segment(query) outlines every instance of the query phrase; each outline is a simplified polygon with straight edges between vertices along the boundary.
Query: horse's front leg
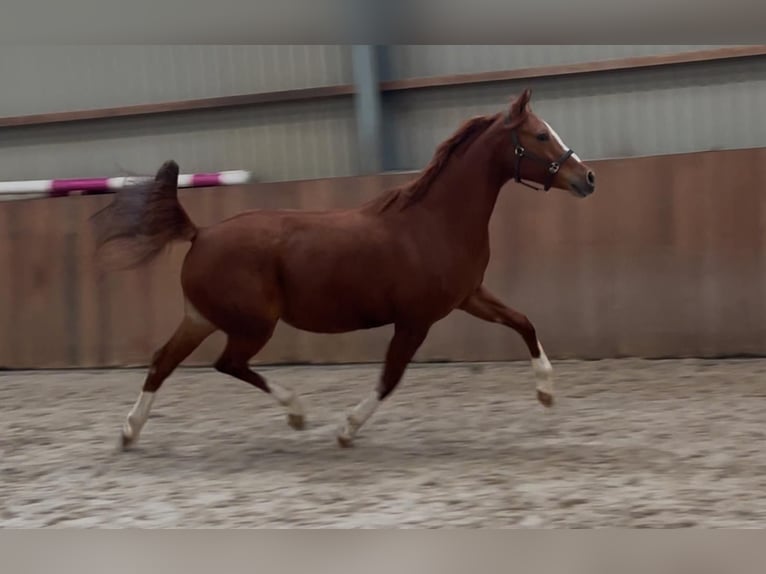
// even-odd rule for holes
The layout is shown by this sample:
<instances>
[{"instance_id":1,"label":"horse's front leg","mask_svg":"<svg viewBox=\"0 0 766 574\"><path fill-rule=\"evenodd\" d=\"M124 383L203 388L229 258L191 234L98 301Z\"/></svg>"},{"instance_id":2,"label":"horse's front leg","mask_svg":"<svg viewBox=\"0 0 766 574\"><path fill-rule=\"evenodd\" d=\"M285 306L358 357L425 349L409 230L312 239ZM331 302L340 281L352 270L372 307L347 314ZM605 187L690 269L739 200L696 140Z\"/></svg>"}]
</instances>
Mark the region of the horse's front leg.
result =
<instances>
[{"instance_id":1,"label":"horse's front leg","mask_svg":"<svg viewBox=\"0 0 766 574\"><path fill-rule=\"evenodd\" d=\"M483 320L503 324L519 333L528 347L531 357L532 366L537 380L536 385L538 401L545 406L550 407L553 403L553 386L552 367L537 337L535 327L524 314L509 307L492 294L485 287L481 286L459 307L464 311Z\"/></svg>"}]
</instances>

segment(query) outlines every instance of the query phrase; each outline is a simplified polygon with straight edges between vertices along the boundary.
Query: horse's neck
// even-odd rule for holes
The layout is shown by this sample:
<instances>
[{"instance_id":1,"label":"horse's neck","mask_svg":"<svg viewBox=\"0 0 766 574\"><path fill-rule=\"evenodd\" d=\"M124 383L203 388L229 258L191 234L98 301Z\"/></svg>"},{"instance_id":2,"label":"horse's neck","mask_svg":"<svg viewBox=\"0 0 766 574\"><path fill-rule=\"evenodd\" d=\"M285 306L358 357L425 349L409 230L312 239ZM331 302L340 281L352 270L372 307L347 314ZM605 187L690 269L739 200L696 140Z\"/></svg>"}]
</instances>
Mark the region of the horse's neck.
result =
<instances>
[{"instance_id":1,"label":"horse's neck","mask_svg":"<svg viewBox=\"0 0 766 574\"><path fill-rule=\"evenodd\" d=\"M465 232L462 236L475 236L482 237L486 234L491 216L497 200L500 189L507 178L495 166L489 151L484 145L467 151L463 156L453 159L433 183L431 192L423 199L423 206L429 211L440 215L451 230L461 230Z\"/></svg>"}]
</instances>

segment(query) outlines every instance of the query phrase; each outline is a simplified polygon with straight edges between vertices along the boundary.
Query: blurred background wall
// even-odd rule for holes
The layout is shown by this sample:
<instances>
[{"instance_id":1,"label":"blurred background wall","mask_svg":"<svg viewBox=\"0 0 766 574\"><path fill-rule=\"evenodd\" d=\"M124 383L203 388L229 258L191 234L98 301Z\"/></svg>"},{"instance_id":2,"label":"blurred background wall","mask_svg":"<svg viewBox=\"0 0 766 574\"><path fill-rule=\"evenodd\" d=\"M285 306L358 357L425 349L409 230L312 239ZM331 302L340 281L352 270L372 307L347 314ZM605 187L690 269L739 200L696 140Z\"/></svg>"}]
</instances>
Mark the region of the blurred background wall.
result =
<instances>
[{"instance_id":1,"label":"blurred background wall","mask_svg":"<svg viewBox=\"0 0 766 574\"><path fill-rule=\"evenodd\" d=\"M593 161L599 174L599 191L583 203L562 194L538 194L511 183L502 195L492 225L493 257L486 282L498 295L533 318L551 357L766 355L766 204L763 186L766 179L766 46L278 46L14 46L0 51L0 180L111 176L127 173L153 173L163 160L173 157L185 173L231 169L251 169L259 183L242 187L184 191L181 198L197 222L209 224L245 209L261 207L325 208L354 205L393 184L412 178L429 160L435 147L469 116L497 111L525 87L533 87L533 106L584 159ZM108 197L0 202L0 368L143 365L174 328L182 312L177 273L186 247L180 246L146 270L106 276L93 267L89 217ZM516 333L456 314L439 324L417 360L501 360L525 358L526 352ZM389 332L387 328L341 336L314 336L282 327L258 360L270 362L351 362L380 360ZM207 365L221 347L215 336L187 361Z\"/></svg>"},{"instance_id":2,"label":"blurred background wall","mask_svg":"<svg viewBox=\"0 0 766 574\"><path fill-rule=\"evenodd\" d=\"M356 175L363 172L419 169L426 164L436 146L470 115L495 112L524 87L533 87L535 109L555 126L566 142L586 158L595 159L756 147L766 142L763 103L766 99L766 55L718 58L728 50L756 51L763 47L622 45L618 46L317 46L280 45L266 46L12 46L0 50L0 77L4 78L0 109L0 180L109 176L126 172L151 173L163 158L174 157L186 172L249 168L262 182ZM378 131L379 160L369 168L370 148L359 145L372 116ZM364 107L355 99L369 81L382 83L382 94ZM140 114L129 106L159 109L161 113ZM371 59L357 58L355 67L354 53L371 48ZM647 66L642 64L669 56L665 65ZM200 107L185 110L180 103L196 100ZM598 63L617 62L613 69L598 70ZM115 111L130 115L115 118Z\"/></svg>"}]
</instances>

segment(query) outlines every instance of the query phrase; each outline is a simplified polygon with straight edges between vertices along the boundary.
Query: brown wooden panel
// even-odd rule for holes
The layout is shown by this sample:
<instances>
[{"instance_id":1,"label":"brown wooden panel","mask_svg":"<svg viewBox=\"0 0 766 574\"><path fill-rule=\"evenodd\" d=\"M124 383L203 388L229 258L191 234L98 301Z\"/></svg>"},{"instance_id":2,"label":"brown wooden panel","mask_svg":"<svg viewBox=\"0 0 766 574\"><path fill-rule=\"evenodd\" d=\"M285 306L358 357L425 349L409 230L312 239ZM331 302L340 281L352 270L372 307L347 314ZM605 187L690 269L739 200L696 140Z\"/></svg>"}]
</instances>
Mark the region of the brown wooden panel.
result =
<instances>
[{"instance_id":1,"label":"brown wooden panel","mask_svg":"<svg viewBox=\"0 0 766 574\"><path fill-rule=\"evenodd\" d=\"M10 318L7 327L13 342L15 356L9 361L12 367L18 360L21 364L45 367L61 367L77 361L76 355L72 350L77 343L70 338L69 329L73 322L70 313L75 313L71 306L76 304L72 296L74 276L67 278L69 267L75 252L67 242L71 237L66 234L67 206L42 200L34 200L13 204L6 215L6 239L9 243L11 255L10 274L2 279L9 282L11 294L9 300L2 303L9 306L3 315ZM63 217L55 217L55 213L62 213Z\"/></svg>"},{"instance_id":2,"label":"brown wooden panel","mask_svg":"<svg viewBox=\"0 0 766 574\"><path fill-rule=\"evenodd\" d=\"M18 361L18 353L16 347L16 339L13 329L17 321L12 312L15 303L13 286L14 280L14 270L13 266L14 250L18 245L17 241L12 240L12 218L14 210L11 204L5 209L0 209L0 368L6 367L13 361Z\"/></svg>"},{"instance_id":3,"label":"brown wooden panel","mask_svg":"<svg viewBox=\"0 0 766 574\"><path fill-rule=\"evenodd\" d=\"M539 193L510 183L502 192L490 227L493 253L486 281L492 291L532 319L551 357L676 356L711 356L731 354L766 354L766 193L766 148L598 161L599 190L585 201L560 192ZM0 205L0 367L85 367L145 364L153 351L169 337L183 314L179 273L188 245L177 245L146 269L102 277L92 262L93 239L86 219L107 201L107 196L9 202ZM415 174L386 175L248 185L244 187L181 191L181 200L195 221L204 226L251 208L321 209L356 205ZM281 324L257 362L354 362L381 361L391 328L329 336L302 333ZM416 360L501 360L526 358L525 348L515 333L456 312L435 327ZM224 336L216 334L188 359L187 364L210 364L220 351Z\"/></svg>"},{"instance_id":4,"label":"brown wooden panel","mask_svg":"<svg viewBox=\"0 0 766 574\"><path fill-rule=\"evenodd\" d=\"M69 262L69 268L74 270L79 286L77 297L77 325L69 328L78 341L78 364L86 367L102 365L106 361L109 344L106 334L109 323L106 305L110 292L103 276L96 264L92 229L88 222L90 216L108 202L109 198L105 196L94 198L73 197L62 200L72 205L73 209L68 214L70 218L67 227L67 232L76 238L76 254L73 260Z\"/></svg>"}]
</instances>

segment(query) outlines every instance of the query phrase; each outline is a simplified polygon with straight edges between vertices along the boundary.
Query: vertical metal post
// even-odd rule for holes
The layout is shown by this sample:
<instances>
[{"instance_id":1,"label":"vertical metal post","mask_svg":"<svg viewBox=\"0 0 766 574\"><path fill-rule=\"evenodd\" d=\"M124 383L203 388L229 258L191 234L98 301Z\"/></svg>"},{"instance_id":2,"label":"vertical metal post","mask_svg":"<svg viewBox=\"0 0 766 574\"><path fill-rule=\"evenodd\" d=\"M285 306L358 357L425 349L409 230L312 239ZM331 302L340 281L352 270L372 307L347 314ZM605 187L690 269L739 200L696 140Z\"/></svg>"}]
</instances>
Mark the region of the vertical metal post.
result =
<instances>
[{"instance_id":1,"label":"vertical metal post","mask_svg":"<svg viewBox=\"0 0 766 574\"><path fill-rule=\"evenodd\" d=\"M397 151L394 143L396 140L397 122L390 105L387 106L385 97L381 92L381 129L380 134L382 171L393 171L399 169L397 158ZM395 79L392 69L389 46L385 45L377 45L377 51L378 81L383 82Z\"/></svg>"},{"instance_id":2,"label":"vertical metal post","mask_svg":"<svg viewBox=\"0 0 766 574\"><path fill-rule=\"evenodd\" d=\"M359 168L361 173L365 174L381 172L383 168L382 115L381 95L379 90L378 61L378 54L375 46L367 45L353 45L352 50L352 58L353 78L355 89L355 111L359 152Z\"/></svg>"}]
</instances>

